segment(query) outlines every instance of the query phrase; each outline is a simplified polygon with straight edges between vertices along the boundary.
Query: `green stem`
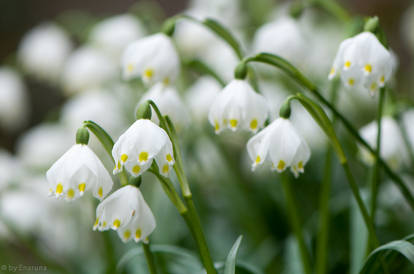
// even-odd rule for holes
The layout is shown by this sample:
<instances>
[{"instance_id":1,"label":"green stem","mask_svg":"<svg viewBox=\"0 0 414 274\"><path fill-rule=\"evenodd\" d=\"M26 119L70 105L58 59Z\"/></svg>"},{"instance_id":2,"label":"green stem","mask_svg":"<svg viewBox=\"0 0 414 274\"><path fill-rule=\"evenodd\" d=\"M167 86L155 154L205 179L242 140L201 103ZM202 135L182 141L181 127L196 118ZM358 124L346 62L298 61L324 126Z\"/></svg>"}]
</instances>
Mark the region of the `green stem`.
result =
<instances>
[{"instance_id":1,"label":"green stem","mask_svg":"<svg viewBox=\"0 0 414 274\"><path fill-rule=\"evenodd\" d=\"M332 169L333 151L331 147L329 147L326 152L324 172L320 197L319 208L319 229L317 239L316 264L316 274L325 274L327 266L327 253L328 249L329 229L330 212L329 209L329 201L331 188L332 174ZM332 82L331 87L331 101L335 106L337 99L337 93L339 85L339 81L337 79ZM333 128L336 123L335 117L332 122Z\"/></svg>"},{"instance_id":2,"label":"green stem","mask_svg":"<svg viewBox=\"0 0 414 274\"><path fill-rule=\"evenodd\" d=\"M206 74L210 76L216 80L222 87L224 87L226 83L224 81L216 72L203 62L197 59L192 59L192 60L184 62L183 63L190 68L202 74Z\"/></svg>"},{"instance_id":3,"label":"green stem","mask_svg":"<svg viewBox=\"0 0 414 274\"><path fill-rule=\"evenodd\" d=\"M306 246L301 227L301 224L299 215L295 200L292 191L288 175L285 173L281 174L282 184L283 189L286 197L286 201L288 212L288 216L290 220L291 225L297 240L299 248L302 263L305 274L311 274L312 272L310 264L310 257L308 252Z\"/></svg>"},{"instance_id":4,"label":"green stem","mask_svg":"<svg viewBox=\"0 0 414 274\"><path fill-rule=\"evenodd\" d=\"M148 267L150 274L157 274L156 268L155 265L154 257L151 251L149 243L142 243L142 245L146 259Z\"/></svg>"},{"instance_id":5,"label":"green stem","mask_svg":"<svg viewBox=\"0 0 414 274\"><path fill-rule=\"evenodd\" d=\"M346 176L354 197L357 203L362 216L369 233L369 236L372 247L375 248L379 246L379 243L372 220L369 215L368 211L365 206L363 201L360 195L358 187L354 178L351 172L348 164L347 161L341 163L342 166L346 175Z\"/></svg>"},{"instance_id":6,"label":"green stem","mask_svg":"<svg viewBox=\"0 0 414 274\"><path fill-rule=\"evenodd\" d=\"M197 244L202 262L208 274L217 274L217 270L215 269L213 261L211 257L205 237L203 231L200 220L195 207L191 196L186 196L185 199L186 205L187 203L188 212L183 215L186 222L189 227L194 239L195 239Z\"/></svg>"},{"instance_id":7,"label":"green stem","mask_svg":"<svg viewBox=\"0 0 414 274\"><path fill-rule=\"evenodd\" d=\"M351 17L347 10L346 10L341 6L334 0L311 0L310 2L315 5L319 6L340 20L345 23L347 23L350 21Z\"/></svg>"},{"instance_id":8,"label":"green stem","mask_svg":"<svg viewBox=\"0 0 414 274\"><path fill-rule=\"evenodd\" d=\"M327 100L323 97L316 86L308 79L295 67L287 61L279 56L267 53L259 53L259 54L246 58L241 62L260 62L268 64L280 69L290 76L299 84L309 91L325 106L330 109L333 114L340 120L347 130L359 143L373 154L375 155L375 151L359 133L347 119ZM380 164L389 177L397 186L412 209L414 210L414 198L406 184L399 175L395 173L383 159L379 156L378 160Z\"/></svg>"},{"instance_id":9,"label":"green stem","mask_svg":"<svg viewBox=\"0 0 414 274\"><path fill-rule=\"evenodd\" d=\"M331 187L332 173L332 160L333 152L331 147L329 147L326 153L325 166L324 177L323 177L321 193L319 205L319 228L317 241L316 262L316 274L322 274L326 273L327 251L328 247L329 227L329 200Z\"/></svg>"},{"instance_id":10,"label":"green stem","mask_svg":"<svg viewBox=\"0 0 414 274\"><path fill-rule=\"evenodd\" d=\"M370 207L371 217L375 225L375 217L377 200L378 188L381 179L380 176L380 166L379 159L381 152L381 129L383 109L384 107L385 88L381 88L380 91L378 107L377 124L377 132L376 145L375 162L373 168L373 174L371 184L371 194Z\"/></svg>"}]
</instances>

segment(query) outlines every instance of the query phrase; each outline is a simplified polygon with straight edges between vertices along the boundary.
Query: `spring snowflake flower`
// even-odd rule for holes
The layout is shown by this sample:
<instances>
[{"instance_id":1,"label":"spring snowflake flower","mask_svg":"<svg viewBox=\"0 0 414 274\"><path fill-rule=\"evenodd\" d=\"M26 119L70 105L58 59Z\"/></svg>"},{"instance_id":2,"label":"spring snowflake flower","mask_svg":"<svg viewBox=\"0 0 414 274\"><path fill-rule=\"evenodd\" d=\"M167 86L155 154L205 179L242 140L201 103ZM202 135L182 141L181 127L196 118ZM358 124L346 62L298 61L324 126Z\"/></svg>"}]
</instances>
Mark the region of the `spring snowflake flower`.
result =
<instances>
[{"instance_id":1,"label":"spring snowflake flower","mask_svg":"<svg viewBox=\"0 0 414 274\"><path fill-rule=\"evenodd\" d=\"M216 133L220 133L223 129L228 128L235 132L238 129L246 129L255 133L258 129L262 127L268 116L268 108L264 97L256 93L246 80L234 79L218 94L211 107L209 113L209 120L212 126L214 126Z\"/></svg>"},{"instance_id":2,"label":"spring snowflake flower","mask_svg":"<svg viewBox=\"0 0 414 274\"><path fill-rule=\"evenodd\" d=\"M83 195L85 191L92 190L94 196L99 199L103 199L112 188L113 182L108 172L105 168L102 163L92 150L87 145L81 144L75 144L59 159L53 164L51 168L47 171L46 176L50 187L49 194L58 197L64 197L68 200L73 200Z\"/></svg>"},{"instance_id":3,"label":"spring snowflake flower","mask_svg":"<svg viewBox=\"0 0 414 274\"><path fill-rule=\"evenodd\" d=\"M125 14L108 18L98 23L92 30L89 39L93 45L101 49L110 56L118 61L123 51L128 44L144 36L145 32L144 28L141 22L136 18L130 15Z\"/></svg>"},{"instance_id":4,"label":"spring snowflake flower","mask_svg":"<svg viewBox=\"0 0 414 274\"><path fill-rule=\"evenodd\" d=\"M367 32L363 32L351 38L349 38L343 41L340 46L329 74L329 79L333 78L338 74L340 74L342 82L348 87L354 87L361 88L368 91L372 95L389 80L396 64L396 62L392 55L379 41L374 34Z\"/></svg>"},{"instance_id":5,"label":"spring snowflake flower","mask_svg":"<svg viewBox=\"0 0 414 274\"><path fill-rule=\"evenodd\" d=\"M48 80L52 82L56 81L59 77L62 71L64 64L72 49L72 43L64 30L52 23L45 23L36 27L24 36L18 50L18 58L24 69L29 73L43 80Z\"/></svg>"},{"instance_id":6,"label":"spring snowflake flower","mask_svg":"<svg viewBox=\"0 0 414 274\"><path fill-rule=\"evenodd\" d=\"M153 100L163 115L168 115L171 119L173 123L180 126L186 126L189 122L189 114L185 105L179 95L175 87L161 83L153 85L149 91L143 94L138 104L138 107L142 103L148 100ZM157 115L153 115L151 120L157 123L159 122Z\"/></svg>"},{"instance_id":7,"label":"spring snowflake flower","mask_svg":"<svg viewBox=\"0 0 414 274\"><path fill-rule=\"evenodd\" d=\"M248 153L253 162L252 169L254 170L257 166L262 164L266 161L272 162L272 169L282 173L286 168L290 167L292 173L297 177L299 174L304 172L304 167L309 159L311 152L306 142L298 133L290 121L284 118L277 118L276 120L248 141L247 146Z\"/></svg>"},{"instance_id":8,"label":"spring snowflake flower","mask_svg":"<svg viewBox=\"0 0 414 274\"><path fill-rule=\"evenodd\" d=\"M115 174L120 173L124 167L131 175L136 177L140 175L150 167L154 158L159 167L159 170L162 175L167 176L171 167L174 163L172 144L166 132L152 121L145 119L139 119L127 129L127 131L121 135L115 144L112 151L113 158L115 159L116 163L113 173Z\"/></svg>"},{"instance_id":9,"label":"spring snowflake flower","mask_svg":"<svg viewBox=\"0 0 414 274\"><path fill-rule=\"evenodd\" d=\"M399 168L404 165L409 165L409 158L403 137L403 136L397 123L393 118L389 117L382 117L381 134L381 140L380 153L382 158L395 170ZM376 146L376 141L378 129L377 125L377 121L373 121L359 130L360 134L375 150ZM360 151L362 160L368 164L373 164L376 157L368 151L362 147L360 147Z\"/></svg>"},{"instance_id":10,"label":"spring snowflake flower","mask_svg":"<svg viewBox=\"0 0 414 274\"><path fill-rule=\"evenodd\" d=\"M112 229L117 231L119 236L124 243L132 239L136 242L142 241L146 242L148 241L148 237L156 227L155 219L149 207L145 201L139 189L134 186L128 185L121 188L109 196L98 205L96 212L97 218L93 227L94 230L98 229L101 231Z\"/></svg>"},{"instance_id":11,"label":"spring snowflake flower","mask_svg":"<svg viewBox=\"0 0 414 274\"><path fill-rule=\"evenodd\" d=\"M158 33L138 40L128 45L124 52L122 59L122 63L123 75L125 79L130 79L136 77L141 77L144 82L148 84L152 84L160 82L167 84L174 81L179 74L180 66L179 57L170 37L162 33Z\"/></svg>"}]
</instances>

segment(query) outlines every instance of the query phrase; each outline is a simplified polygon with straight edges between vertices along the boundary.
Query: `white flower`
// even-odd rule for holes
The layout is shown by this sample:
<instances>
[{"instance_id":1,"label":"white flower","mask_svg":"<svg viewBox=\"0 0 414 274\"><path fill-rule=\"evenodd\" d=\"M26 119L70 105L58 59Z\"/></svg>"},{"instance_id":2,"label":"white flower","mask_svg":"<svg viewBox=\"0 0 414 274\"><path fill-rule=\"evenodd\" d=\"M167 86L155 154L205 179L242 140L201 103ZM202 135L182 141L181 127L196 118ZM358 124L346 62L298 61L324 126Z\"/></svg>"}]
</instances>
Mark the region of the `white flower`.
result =
<instances>
[{"instance_id":1,"label":"white flower","mask_svg":"<svg viewBox=\"0 0 414 274\"><path fill-rule=\"evenodd\" d=\"M378 40L375 35L369 32L363 32L351 38L346 39L341 43L328 78L331 79L338 74L340 74L342 82L348 87L360 87L369 91L372 95L389 80L396 64L396 60L392 55Z\"/></svg>"},{"instance_id":2,"label":"white flower","mask_svg":"<svg viewBox=\"0 0 414 274\"><path fill-rule=\"evenodd\" d=\"M17 154L22 163L26 168L38 170L44 170L52 165L58 158L61 155L70 147L73 141L73 138L65 128L56 124L40 124L35 127L25 132L25 134L20 137L17 144Z\"/></svg>"},{"instance_id":3,"label":"white flower","mask_svg":"<svg viewBox=\"0 0 414 274\"><path fill-rule=\"evenodd\" d=\"M45 80L56 81L60 76L64 63L72 48L72 44L68 36L63 29L52 23L45 23L36 27L24 36L18 50L18 58L24 69L31 74Z\"/></svg>"},{"instance_id":4,"label":"white flower","mask_svg":"<svg viewBox=\"0 0 414 274\"><path fill-rule=\"evenodd\" d=\"M67 94L71 94L92 88L97 88L116 77L116 65L104 54L99 50L89 47L81 47L71 54L66 63L62 76L63 86Z\"/></svg>"},{"instance_id":5,"label":"white flower","mask_svg":"<svg viewBox=\"0 0 414 274\"><path fill-rule=\"evenodd\" d=\"M138 40L128 45L124 52L122 59L122 66L124 79L130 79L136 77L141 77L144 82L148 84L152 84L160 82L167 84L174 81L177 77L179 73L180 67L179 57L170 37L169 37L162 33L158 33Z\"/></svg>"},{"instance_id":6,"label":"white flower","mask_svg":"<svg viewBox=\"0 0 414 274\"><path fill-rule=\"evenodd\" d=\"M409 158L402 134L397 123L393 118L389 117L382 117L381 134L381 140L380 155L393 169L397 169L403 165L409 163ZM376 142L378 129L377 126L377 121L373 121L359 130L360 133L363 138L369 143L371 147L376 148ZM373 164L376 157L368 151L360 146L362 159L368 164Z\"/></svg>"},{"instance_id":7,"label":"white flower","mask_svg":"<svg viewBox=\"0 0 414 274\"><path fill-rule=\"evenodd\" d=\"M75 144L59 159L53 164L51 168L47 171L46 176L50 187L49 192L50 195L56 195L56 197L61 197L65 196L66 200L73 200L83 195L85 191L92 190L93 195L97 198L100 199L104 198L112 188L113 182L108 172L99 159L87 145L79 144Z\"/></svg>"},{"instance_id":8,"label":"white flower","mask_svg":"<svg viewBox=\"0 0 414 274\"><path fill-rule=\"evenodd\" d=\"M121 188L109 196L99 204L96 210L97 218L93 227L94 230L98 229L101 231L111 229L116 230L124 243L132 239L136 242L142 241L146 242L148 241L148 237L156 227L155 219L149 207L145 201L139 189L130 185L128 185Z\"/></svg>"},{"instance_id":9,"label":"white flower","mask_svg":"<svg viewBox=\"0 0 414 274\"><path fill-rule=\"evenodd\" d=\"M300 29L299 24L295 19L285 16L284 16L272 22L261 26L256 32L253 43L253 49L254 53L267 52L278 55L297 65L302 64L305 58L307 53L306 49L308 45L304 35Z\"/></svg>"},{"instance_id":10,"label":"white flower","mask_svg":"<svg viewBox=\"0 0 414 274\"><path fill-rule=\"evenodd\" d=\"M110 56L118 61L123 51L128 44L144 36L145 32L144 28L140 21L136 18L130 15L123 14L125 15L120 15L111 17L100 22L92 29L90 36L90 40L93 45L101 49Z\"/></svg>"},{"instance_id":11,"label":"white flower","mask_svg":"<svg viewBox=\"0 0 414 274\"><path fill-rule=\"evenodd\" d=\"M115 174L119 173L124 168L135 177L139 176L151 166L154 158L159 167L159 170L162 175L167 176L171 167L174 163L172 144L166 132L151 121L146 119L139 119L130 126L125 133L122 134L114 145L112 152L113 157L116 161L116 165L113 172Z\"/></svg>"},{"instance_id":12,"label":"white flower","mask_svg":"<svg viewBox=\"0 0 414 274\"><path fill-rule=\"evenodd\" d=\"M29 111L29 106L27 98L27 93L23 82L20 76L14 71L6 67L0 67L0 126L5 129L12 131L19 129L24 126L27 121L27 116Z\"/></svg>"},{"instance_id":13,"label":"white flower","mask_svg":"<svg viewBox=\"0 0 414 274\"><path fill-rule=\"evenodd\" d=\"M13 183L17 182L22 176L23 170L18 159L5 150L1 148L0 149L0 192L5 188Z\"/></svg>"},{"instance_id":14,"label":"white flower","mask_svg":"<svg viewBox=\"0 0 414 274\"><path fill-rule=\"evenodd\" d=\"M193 115L199 122L204 121L208 117L208 113L211 106L214 100L219 93L221 89L220 85L214 78L204 76L199 79L187 90L186 97L186 101L190 108Z\"/></svg>"},{"instance_id":15,"label":"white flower","mask_svg":"<svg viewBox=\"0 0 414 274\"><path fill-rule=\"evenodd\" d=\"M170 85L166 85L162 83L158 83L153 86L150 90L143 94L138 104L138 106L143 102L150 100L154 101L157 106L162 114L163 115L168 115L171 119L173 123L182 126L186 125L189 121L189 117L187 109L185 105L179 95L177 91L174 87ZM158 117L153 110L152 120L156 123L158 123Z\"/></svg>"},{"instance_id":16,"label":"white flower","mask_svg":"<svg viewBox=\"0 0 414 274\"><path fill-rule=\"evenodd\" d=\"M280 172L284 171L287 167L290 167L292 173L297 177L299 174L304 172L304 167L310 157L311 152L306 142L298 133L292 124L288 119L278 118L276 120L248 141L247 146L248 153L253 162L252 169L254 169L266 161L272 162L272 170L276 170Z\"/></svg>"},{"instance_id":17,"label":"white flower","mask_svg":"<svg viewBox=\"0 0 414 274\"><path fill-rule=\"evenodd\" d=\"M212 105L209 112L209 120L212 126L214 126L216 133L220 133L223 129L228 128L235 132L238 129L246 129L255 132L262 127L268 116L268 108L264 97L256 93L246 80L235 79L228 84L217 96Z\"/></svg>"}]
</instances>

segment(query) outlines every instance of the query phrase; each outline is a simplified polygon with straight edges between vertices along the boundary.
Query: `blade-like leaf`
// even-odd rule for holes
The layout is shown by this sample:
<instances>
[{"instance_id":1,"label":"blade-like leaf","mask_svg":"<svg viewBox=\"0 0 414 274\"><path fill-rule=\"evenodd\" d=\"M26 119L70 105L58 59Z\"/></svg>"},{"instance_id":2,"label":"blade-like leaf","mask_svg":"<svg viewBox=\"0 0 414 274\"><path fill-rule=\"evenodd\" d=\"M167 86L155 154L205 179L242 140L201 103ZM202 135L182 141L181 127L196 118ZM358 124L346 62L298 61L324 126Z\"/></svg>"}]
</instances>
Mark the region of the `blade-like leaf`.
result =
<instances>
[{"instance_id":1,"label":"blade-like leaf","mask_svg":"<svg viewBox=\"0 0 414 274\"><path fill-rule=\"evenodd\" d=\"M237 252L240 245L241 241L243 237L240 235L237 239L230 251L227 257L224 270L224 274L235 274L235 269Z\"/></svg>"},{"instance_id":2,"label":"blade-like leaf","mask_svg":"<svg viewBox=\"0 0 414 274\"><path fill-rule=\"evenodd\" d=\"M383 271L379 259L381 255L383 259L383 261L388 267L393 260L393 256L382 256L385 255L389 255L389 252L397 252L405 257L409 261L414 265L414 245L406 240L396 240L398 241L393 241L381 246L373 251L369 256L364 264L360 274L380 273Z\"/></svg>"}]
</instances>

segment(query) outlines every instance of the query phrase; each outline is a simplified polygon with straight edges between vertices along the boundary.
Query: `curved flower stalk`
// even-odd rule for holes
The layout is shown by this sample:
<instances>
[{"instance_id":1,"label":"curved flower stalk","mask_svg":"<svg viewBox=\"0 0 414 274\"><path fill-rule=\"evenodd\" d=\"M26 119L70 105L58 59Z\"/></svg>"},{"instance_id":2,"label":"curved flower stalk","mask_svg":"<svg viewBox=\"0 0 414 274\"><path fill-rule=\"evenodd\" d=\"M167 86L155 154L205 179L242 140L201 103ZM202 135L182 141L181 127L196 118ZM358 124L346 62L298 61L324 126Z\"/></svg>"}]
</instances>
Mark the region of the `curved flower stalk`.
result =
<instances>
[{"instance_id":1,"label":"curved flower stalk","mask_svg":"<svg viewBox=\"0 0 414 274\"><path fill-rule=\"evenodd\" d=\"M311 154L309 147L306 142L298 133L292 124L288 119L281 117L272 122L272 123L248 141L247 146L248 153L253 162L252 167L253 171L258 166L268 161L271 162L271 169L275 170L279 173L290 167L291 172L297 177L304 172L304 167L309 159Z\"/></svg>"},{"instance_id":2,"label":"curved flower stalk","mask_svg":"<svg viewBox=\"0 0 414 274\"><path fill-rule=\"evenodd\" d=\"M258 131L259 128L263 127L265 121L268 117L268 111L267 104L263 96L257 94L246 80L240 79L234 79L220 92L212 104L209 113L209 123L215 128L215 132L218 133L227 128L233 131L241 129L249 130L254 133Z\"/></svg>"},{"instance_id":3,"label":"curved flower stalk","mask_svg":"<svg viewBox=\"0 0 414 274\"><path fill-rule=\"evenodd\" d=\"M137 77L142 78L143 82L150 85L160 82L167 84L176 80L180 70L180 63L178 55L170 37L162 33L158 33L138 40L128 45L123 54L122 59L122 67L124 79L131 79Z\"/></svg>"},{"instance_id":4,"label":"curved flower stalk","mask_svg":"<svg viewBox=\"0 0 414 274\"><path fill-rule=\"evenodd\" d=\"M344 40L340 46L329 75L329 79L333 79L336 75L340 74L341 79L345 86L361 88L370 92L371 96L375 93L388 82L397 63L391 53L384 47L374 34L370 32L363 32L353 37Z\"/></svg>"},{"instance_id":5,"label":"curved flower stalk","mask_svg":"<svg viewBox=\"0 0 414 274\"><path fill-rule=\"evenodd\" d=\"M57 197L64 197L69 201L74 200L82 196L85 191L92 190L93 195L97 198L101 200L107 195L112 188L113 182L108 172L105 168L100 160L88 146L84 144L75 144L57 161L52 166L47 172L46 175L50 188L48 193Z\"/></svg>"},{"instance_id":6,"label":"curved flower stalk","mask_svg":"<svg viewBox=\"0 0 414 274\"><path fill-rule=\"evenodd\" d=\"M168 176L170 169L174 164L174 157L172 144L167 133L161 128L148 119L140 119L133 123L126 132L122 134L114 145L112 150L112 154L116 164L113 173L116 174L120 173L125 168L132 176L137 177L150 168L154 158L159 167L159 171L163 176Z\"/></svg>"},{"instance_id":7,"label":"curved flower stalk","mask_svg":"<svg viewBox=\"0 0 414 274\"><path fill-rule=\"evenodd\" d=\"M94 230L104 231L111 229L117 231L118 235L124 243L133 239L136 242L142 241L146 243L148 242L148 236L152 233L156 226L155 219L149 207L145 201L140 191L136 186L128 185L117 190L101 202L96 209L96 216L97 218L93 227Z\"/></svg>"}]
</instances>

